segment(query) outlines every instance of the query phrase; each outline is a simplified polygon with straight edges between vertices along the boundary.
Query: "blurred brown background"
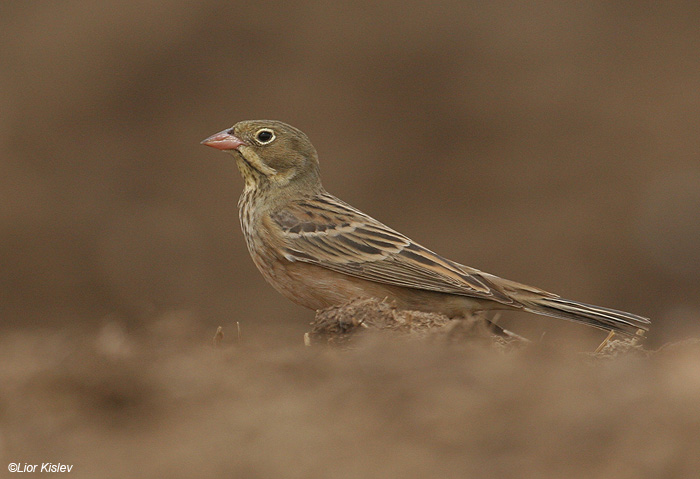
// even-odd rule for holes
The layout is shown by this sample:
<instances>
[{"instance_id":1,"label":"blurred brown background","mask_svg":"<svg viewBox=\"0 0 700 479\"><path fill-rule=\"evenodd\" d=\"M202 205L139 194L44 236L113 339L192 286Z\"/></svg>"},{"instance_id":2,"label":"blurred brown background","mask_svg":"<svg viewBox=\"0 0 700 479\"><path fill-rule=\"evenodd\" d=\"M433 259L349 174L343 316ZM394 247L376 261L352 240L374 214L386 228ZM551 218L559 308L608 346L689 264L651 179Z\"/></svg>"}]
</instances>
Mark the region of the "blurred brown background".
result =
<instances>
[{"instance_id":1,"label":"blurred brown background","mask_svg":"<svg viewBox=\"0 0 700 479\"><path fill-rule=\"evenodd\" d=\"M700 2L356 2L82 1L40 2L0 2L0 456L5 463L72 464L74 477L341 477L553 477L584 478L695 477L700 466L700 344L686 337L700 337ZM314 315L279 296L254 269L240 232L236 204L242 183L230 157L198 144L202 139L243 119L278 118L305 130L320 153L326 189L441 254L498 275L546 288L572 298L649 315L654 321L647 348L675 342L650 356L640 349L617 359L595 360L578 352L597 346L603 332L523 313L505 318L514 330L537 341L521 352L508 353L478 344L449 345L372 339L352 352L303 347L300 336ZM210 342L218 325L224 326L224 346L213 350ZM243 341L235 343L235 320L241 323Z\"/></svg>"},{"instance_id":2,"label":"blurred brown background","mask_svg":"<svg viewBox=\"0 0 700 479\"><path fill-rule=\"evenodd\" d=\"M181 2L5 2L0 5L0 245L1 315L4 328L66 327L94 328L111 321L134 329L164 318L181 317L208 329L239 320L248 336L299 338L313 314L286 301L264 282L249 259L238 225L236 202L242 185L230 157L198 145L201 139L242 119L270 118L284 120L307 132L320 153L325 186L331 192L445 256L508 278L537 285L569 297L652 316L652 342L696 334L700 331L700 115L700 4L691 1L655 4L627 2L353 2ZM539 334L569 325L518 315L513 329Z\"/></svg>"}]
</instances>

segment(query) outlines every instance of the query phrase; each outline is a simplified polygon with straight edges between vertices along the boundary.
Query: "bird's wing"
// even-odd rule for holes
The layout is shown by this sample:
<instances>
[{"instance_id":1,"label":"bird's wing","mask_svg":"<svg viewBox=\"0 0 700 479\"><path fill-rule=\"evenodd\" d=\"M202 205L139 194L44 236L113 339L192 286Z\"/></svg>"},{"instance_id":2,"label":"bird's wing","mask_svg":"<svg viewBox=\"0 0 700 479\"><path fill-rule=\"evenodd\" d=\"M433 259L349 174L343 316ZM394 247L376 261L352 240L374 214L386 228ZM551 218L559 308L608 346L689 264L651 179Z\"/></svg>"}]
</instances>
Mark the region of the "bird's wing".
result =
<instances>
[{"instance_id":1,"label":"bird's wing","mask_svg":"<svg viewBox=\"0 0 700 479\"><path fill-rule=\"evenodd\" d=\"M335 271L362 279L392 285L461 295L492 300L503 304L519 307L519 303L510 297L501 287L490 280L491 275L446 259L414 242L408 238L329 194L323 193L307 199L296 201L270 215L275 226L280 228L284 241L284 255L288 260L310 263Z\"/></svg>"}]
</instances>

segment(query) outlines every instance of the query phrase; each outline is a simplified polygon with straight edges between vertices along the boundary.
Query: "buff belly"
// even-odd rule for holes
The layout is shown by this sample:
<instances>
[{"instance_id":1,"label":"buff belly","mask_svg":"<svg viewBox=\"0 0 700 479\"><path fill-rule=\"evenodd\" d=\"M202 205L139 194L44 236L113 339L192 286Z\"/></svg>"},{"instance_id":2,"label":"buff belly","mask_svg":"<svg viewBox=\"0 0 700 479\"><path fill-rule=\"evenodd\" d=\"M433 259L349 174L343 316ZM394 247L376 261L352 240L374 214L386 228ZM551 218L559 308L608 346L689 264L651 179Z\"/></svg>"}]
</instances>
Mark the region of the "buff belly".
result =
<instances>
[{"instance_id":1,"label":"buff belly","mask_svg":"<svg viewBox=\"0 0 700 479\"><path fill-rule=\"evenodd\" d=\"M337 306L357 298L374 298L391 302L401 309L443 313L449 317L462 317L472 312L504 306L493 302L457 295L384 284L360 279L310 264L298 262L284 264L284 260L274 262L274 266L269 271L259 265L259 269L265 278L278 292L299 305L315 310L323 309L332 306Z\"/></svg>"}]
</instances>

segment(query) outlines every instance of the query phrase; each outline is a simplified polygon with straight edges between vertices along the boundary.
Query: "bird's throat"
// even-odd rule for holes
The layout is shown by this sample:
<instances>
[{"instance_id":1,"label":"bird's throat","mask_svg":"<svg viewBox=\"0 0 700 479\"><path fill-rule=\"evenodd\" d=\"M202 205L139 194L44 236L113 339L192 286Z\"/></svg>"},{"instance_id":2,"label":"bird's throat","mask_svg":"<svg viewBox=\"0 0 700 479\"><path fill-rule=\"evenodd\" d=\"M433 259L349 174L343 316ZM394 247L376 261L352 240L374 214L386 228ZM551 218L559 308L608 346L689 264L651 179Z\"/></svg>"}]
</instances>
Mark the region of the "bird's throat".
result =
<instances>
[{"instance_id":1,"label":"bird's throat","mask_svg":"<svg viewBox=\"0 0 700 479\"><path fill-rule=\"evenodd\" d=\"M244 180L246 188L255 189L260 182L265 181L264 175L245 159L242 155L238 155L238 158L236 160L236 165L241 175Z\"/></svg>"}]
</instances>

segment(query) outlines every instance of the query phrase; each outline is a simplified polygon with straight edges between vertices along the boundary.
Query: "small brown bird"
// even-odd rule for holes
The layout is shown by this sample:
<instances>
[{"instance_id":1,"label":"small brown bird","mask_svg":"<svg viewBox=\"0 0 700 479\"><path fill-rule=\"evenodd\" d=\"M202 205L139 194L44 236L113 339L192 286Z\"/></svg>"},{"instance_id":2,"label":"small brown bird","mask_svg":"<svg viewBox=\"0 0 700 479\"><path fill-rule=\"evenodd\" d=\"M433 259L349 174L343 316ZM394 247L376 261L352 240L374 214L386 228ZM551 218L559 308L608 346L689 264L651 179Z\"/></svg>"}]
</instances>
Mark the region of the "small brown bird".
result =
<instances>
[{"instance_id":1,"label":"small brown bird","mask_svg":"<svg viewBox=\"0 0 700 479\"><path fill-rule=\"evenodd\" d=\"M294 302L314 310L342 304L356 298L387 298L403 309L442 313L449 317L463 317L473 312L502 309L519 310L574 321L605 330L631 335L648 329L649 319L634 314L565 299L540 289L504 279L452 261L433 252L326 192L321 183L317 153L305 133L280 121L257 120L241 122L204 140L202 144L233 154L246 184L239 201L240 222L252 259L266 280L282 294Z\"/></svg>"}]
</instances>

